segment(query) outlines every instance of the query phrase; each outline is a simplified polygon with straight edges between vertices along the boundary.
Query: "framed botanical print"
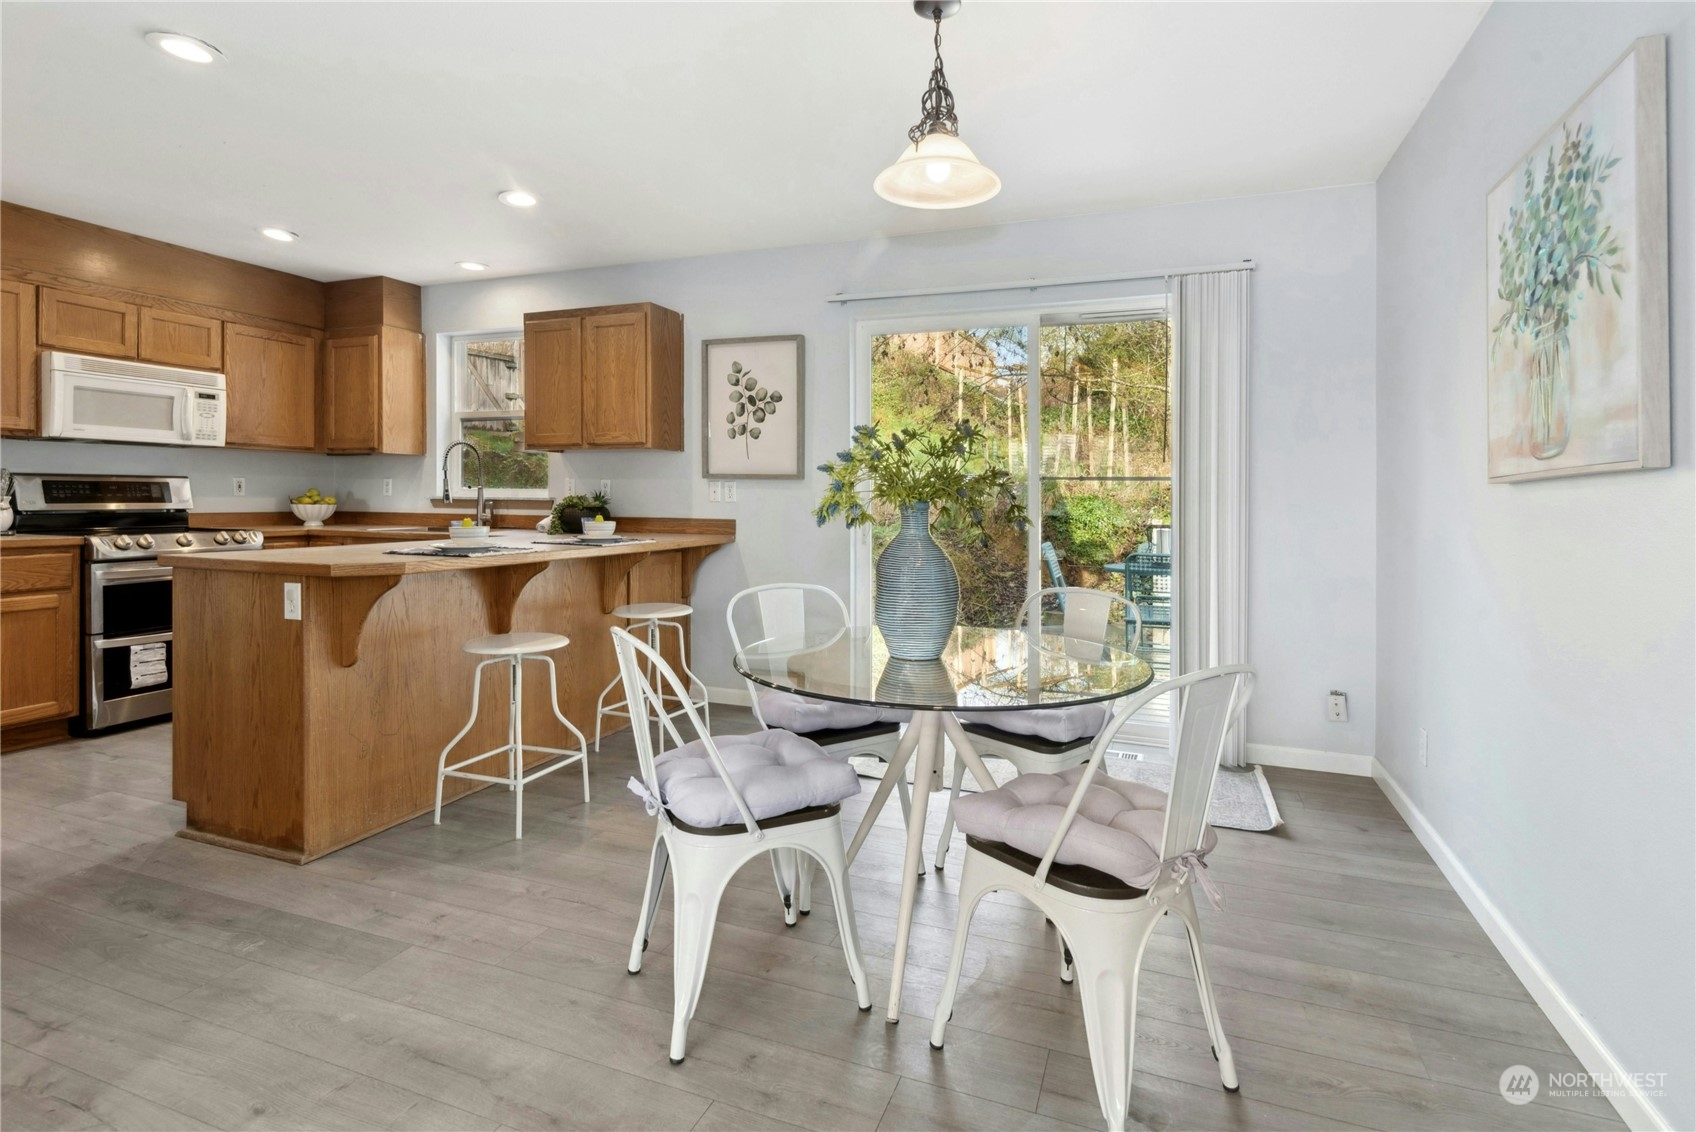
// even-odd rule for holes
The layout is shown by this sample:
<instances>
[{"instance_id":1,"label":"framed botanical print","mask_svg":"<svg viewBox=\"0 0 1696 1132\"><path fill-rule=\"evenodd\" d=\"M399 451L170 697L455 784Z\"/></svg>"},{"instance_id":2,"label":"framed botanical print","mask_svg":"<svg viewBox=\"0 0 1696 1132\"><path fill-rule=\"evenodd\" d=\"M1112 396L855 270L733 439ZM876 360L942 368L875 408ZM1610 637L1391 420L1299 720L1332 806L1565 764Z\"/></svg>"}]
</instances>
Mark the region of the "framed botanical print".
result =
<instances>
[{"instance_id":1,"label":"framed botanical print","mask_svg":"<svg viewBox=\"0 0 1696 1132\"><path fill-rule=\"evenodd\" d=\"M1486 203L1488 476L1495 483L1668 466L1670 459L1667 134L1665 37L1640 38L1489 192Z\"/></svg>"},{"instance_id":2,"label":"framed botanical print","mask_svg":"<svg viewBox=\"0 0 1696 1132\"><path fill-rule=\"evenodd\" d=\"M804 476L803 421L804 337L800 335L704 340L702 362L703 476L709 479L798 479Z\"/></svg>"}]
</instances>

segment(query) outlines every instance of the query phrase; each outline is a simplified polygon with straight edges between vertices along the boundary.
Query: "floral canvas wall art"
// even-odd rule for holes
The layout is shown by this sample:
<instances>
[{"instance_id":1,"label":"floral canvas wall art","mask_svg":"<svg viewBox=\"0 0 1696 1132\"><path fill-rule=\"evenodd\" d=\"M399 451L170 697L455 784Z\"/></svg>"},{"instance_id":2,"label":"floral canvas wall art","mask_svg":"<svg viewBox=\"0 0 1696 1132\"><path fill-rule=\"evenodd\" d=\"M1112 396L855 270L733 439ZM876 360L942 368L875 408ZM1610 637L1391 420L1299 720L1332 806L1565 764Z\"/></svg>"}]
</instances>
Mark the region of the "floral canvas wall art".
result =
<instances>
[{"instance_id":1,"label":"floral canvas wall art","mask_svg":"<svg viewBox=\"0 0 1696 1132\"><path fill-rule=\"evenodd\" d=\"M1665 39L1652 37L1640 40L1500 181L1487 197L1488 405L1488 477L1497 482L1668 465L1668 381L1665 72Z\"/></svg>"}]
</instances>

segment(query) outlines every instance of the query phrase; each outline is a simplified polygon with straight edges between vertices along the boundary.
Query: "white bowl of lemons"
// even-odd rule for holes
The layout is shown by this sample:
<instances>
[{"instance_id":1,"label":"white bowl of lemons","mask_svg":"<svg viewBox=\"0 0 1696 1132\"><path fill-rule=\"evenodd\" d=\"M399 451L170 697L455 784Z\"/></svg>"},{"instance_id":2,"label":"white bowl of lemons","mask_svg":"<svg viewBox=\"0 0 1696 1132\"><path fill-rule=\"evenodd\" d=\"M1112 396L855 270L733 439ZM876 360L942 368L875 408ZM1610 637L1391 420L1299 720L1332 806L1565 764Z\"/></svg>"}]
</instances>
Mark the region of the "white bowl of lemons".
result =
<instances>
[{"instance_id":1,"label":"white bowl of lemons","mask_svg":"<svg viewBox=\"0 0 1696 1132\"><path fill-rule=\"evenodd\" d=\"M321 527L328 518L336 511L337 497L322 495L317 488L311 488L305 493L290 500L291 511L306 527Z\"/></svg>"}]
</instances>

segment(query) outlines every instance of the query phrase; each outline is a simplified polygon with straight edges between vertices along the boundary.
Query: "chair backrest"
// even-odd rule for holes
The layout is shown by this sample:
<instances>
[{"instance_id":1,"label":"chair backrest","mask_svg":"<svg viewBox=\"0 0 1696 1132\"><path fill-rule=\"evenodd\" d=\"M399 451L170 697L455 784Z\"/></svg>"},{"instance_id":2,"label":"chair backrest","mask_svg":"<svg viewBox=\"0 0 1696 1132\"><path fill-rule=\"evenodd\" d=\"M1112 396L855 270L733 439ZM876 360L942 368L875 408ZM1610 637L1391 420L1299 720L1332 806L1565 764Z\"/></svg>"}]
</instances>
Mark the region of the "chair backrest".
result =
<instances>
[{"instance_id":1,"label":"chair backrest","mask_svg":"<svg viewBox=\"0 0 1696 1132\"><path fill-rule=\"evenodd\" d=\"M698 739L702 741L709 761L718 777L723 781L749 832L757 838L763 837L759 826L740 791L728 773L716 745L696 709L686 687L660 654L622 628L612 626L610 630L614 643L630 716L643 784L651 798L658 804L661 793L656 771L652 732L647 724L649 718L657 717L678 748L686 744L644 668L653 673L662 689L669 689L669 696L679 703ZM661 821L668 820L662 807Z\"/></svg>"},{"instance_id":2,"label":"chair backrest","mask_svg":"<svg viewBox=\"0 0 1696 1132\"><path fill-rule=\"evenodd\" d=\"M1050 580L1053 584L1053 592L1057 592L1060 606L1064 610L1065 600L1064 590L1066 585L1057 553L1051 541L1044 540L1040 545L1041 556L1048 571Z\"/></svg>"},{"instance_id":3,"label":"chair backrest","mask_svg":"<svg viewBox=\"0 0 1696 1132\"><path fill-rule=\"evenodd\" d=\"M1199 848L1205 835L1207 807L1228 734L1252 695L1256 672L1247 665L1231 665L1200 671L1155 684L1121 701L1092 746L1091 757L1035 875L1036 883L1042 884L1114 737L1136 713L1159 696L1174 692L1177 706L1173 730L1174 764L1160 849L1162 861Z\"/></svg>"},{"instance_id":4,"label":"chair backrest","mask_svg":"<svg viewBox=\"0 0 1696 1132\"><path fill-rule=\"evenodd\" d=\"M1114 608L1121 609L1128 632L1125 640L1138 641L1141 635L1141 618L1136 605L1118 594L1081 587L1054 587L1040 590L1028 597L1021 610L1018 627L1033 623L1041 625L1042 603L1047 596L1055 596L1062 612L1062 635L1070 639L1106 644L1110 638L1109 628Z\"/></svg>"},{"instance_id":5,"label":"chair backrest","mask_svg":"<svg viewBox=\"0 0 1696 1132\"><path fill-rule=\"evenodd\" d=\"M726 619L734 651L758 644L777 650L791 649L799 651L818 644L821 634L845 631L848 624L848 610L841 597L828 587L809 583L773 583L747 588L734 595L727 604ZM744 677L753 711L762 726L767 726L759 709L759 687Z\"/></svg>"}]
</instances>

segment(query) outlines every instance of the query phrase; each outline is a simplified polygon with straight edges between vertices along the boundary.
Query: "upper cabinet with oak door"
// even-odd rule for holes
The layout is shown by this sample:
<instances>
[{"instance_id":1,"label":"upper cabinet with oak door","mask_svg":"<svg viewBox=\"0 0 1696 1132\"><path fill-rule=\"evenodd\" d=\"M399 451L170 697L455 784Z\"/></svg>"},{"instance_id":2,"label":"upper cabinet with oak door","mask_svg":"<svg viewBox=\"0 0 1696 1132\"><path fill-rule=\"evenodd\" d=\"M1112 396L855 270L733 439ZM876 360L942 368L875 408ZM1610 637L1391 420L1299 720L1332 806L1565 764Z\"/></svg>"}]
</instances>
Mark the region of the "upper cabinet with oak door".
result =
<instances>
[{"instance_id":1,"label":"upper cabinet with oak door","mask_svg":"<svg viewBox=\"0 0 1696 1132\"><path fill-rule=\"evenodd\" d=\"M139 312L139 357L143 361L172 366L206 369L220 369L223 362L223 323L218 319L143 306Z\"/></svg>"},{"instance_id":2,"label":"upper cabinet with oak door","mask_svg":"<svg viewBox=\"0 0 1696 1132\"><path fill-rule=\"evenodd\" d=\"M39 429L36 329L36 288L30 284L3 279L0 283L0 432L32 434Z\"/></svg>"},{"instance_id":3,"label":"upper cabinet with oak door","mask_svg":"<svg viewBox=\"0 0 1696 1132\"><path fill-rule=\"evenodd\" d=\"M678 313L651 303L633 304L525 314L525 441L532 450L595 447L638 448L678 451L683 449L683 317Z\"/></svg>"},{"instance_id":4,"label":"upper cabinet with oak door","mask_svg":"<svg viewBox=\"0 0 1696 1132\"><path fill-rule=\"evenodd\" d=\"M226 445L238 447L309 450L317 447L317 340L310 336L225 322L222 348L227 394Z\"/></svg>"},{"instance_id":5,"label":"upper cabinet with oak door","mask_svg":"<svg viewBox=\"0 0 1696 1132\"><path fill-rule=\"evenodd\" d=\"M425 391L420 287L391 279L377 277L331 283L326 286L326 331L320 387L324 449L331 453L382 453L420 455L425 452Z\"/></svg>"},{"instance_id":6,"label":"upper cabinet with oak door","mask_svg":"<svg viewBox=\"0 0 1696 1132\"><path fill-rule=\"evenodd\" d=\"M130 358L137 357L139 342L140 309L137 305L99 296L41 286L38 291L38 337L40 345L77 353Z\"/></svg>"}]
</instances>

